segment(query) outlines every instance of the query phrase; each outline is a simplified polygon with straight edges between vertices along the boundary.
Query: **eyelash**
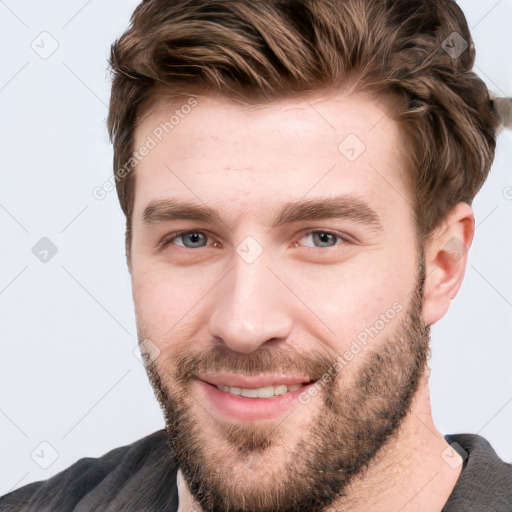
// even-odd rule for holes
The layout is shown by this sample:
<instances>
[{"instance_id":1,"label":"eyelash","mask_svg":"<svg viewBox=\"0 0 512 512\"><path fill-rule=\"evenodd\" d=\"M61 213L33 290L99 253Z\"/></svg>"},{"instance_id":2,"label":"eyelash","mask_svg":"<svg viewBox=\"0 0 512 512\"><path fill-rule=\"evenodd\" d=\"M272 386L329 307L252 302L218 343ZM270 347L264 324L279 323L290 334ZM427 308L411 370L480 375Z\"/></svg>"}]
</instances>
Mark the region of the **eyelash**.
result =
<instances>
[{"instance_id":1,"label":"eyelash","mask_svg":"<svg viewBox=\"0 0 512 512\"><path fill-rule=\"evenodd\" d=\"M301 238L313 234L318 233L331 235L338 239L342 243L327 247L310 247L308 248L325 249L330 249L339 245L354 244L355 242L347 236L343 236L335 232L327 230L317 229L311 229L302 234ZM207 237L209 236L206 232L195 230L186 230L173 233L165 238L158 244L158 248L164 249L166 247L172 244L180 236L192 233L201 234ZM191 252L206 248L206 246L195 248L190 248L178 246L180 250L183 250Z\"/></svg>"}]
</instances>

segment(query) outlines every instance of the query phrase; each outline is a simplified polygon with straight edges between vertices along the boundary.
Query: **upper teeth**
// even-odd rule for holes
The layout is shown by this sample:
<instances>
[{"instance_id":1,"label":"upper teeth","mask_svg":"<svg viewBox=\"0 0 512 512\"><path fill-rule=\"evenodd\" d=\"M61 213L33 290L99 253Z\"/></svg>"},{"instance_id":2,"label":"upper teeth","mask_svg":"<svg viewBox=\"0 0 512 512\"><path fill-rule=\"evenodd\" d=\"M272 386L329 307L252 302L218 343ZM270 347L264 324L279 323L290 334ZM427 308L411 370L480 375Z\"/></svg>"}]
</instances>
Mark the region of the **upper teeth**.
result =
<instances>
[{"instance_id":1,"label":"upper teeth","mask_svg":"<svg viewBox=\"0 0 512 512\"><path fill-rule=\"evenodd\" d=\"M302 386L299 384L287 386L288 385L268 386L254 389L246 388L223 386L215 386L219 389L225 392L245 397L258 398L269 398L276 395L281 395L298 389Z\"/></svg>"}]
</instances>

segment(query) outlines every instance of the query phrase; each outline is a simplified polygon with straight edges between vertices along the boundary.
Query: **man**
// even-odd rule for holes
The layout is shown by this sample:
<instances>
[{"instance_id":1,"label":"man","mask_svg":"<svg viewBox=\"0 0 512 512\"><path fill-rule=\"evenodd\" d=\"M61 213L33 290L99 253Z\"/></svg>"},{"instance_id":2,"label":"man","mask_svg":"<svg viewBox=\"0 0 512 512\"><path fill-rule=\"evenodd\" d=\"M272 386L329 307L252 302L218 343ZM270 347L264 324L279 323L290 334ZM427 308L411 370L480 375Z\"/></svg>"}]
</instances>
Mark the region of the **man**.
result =
<instances>
[{"instance_id":1,"label":"man","mask_svg":"<svg viewBox=\"0 0 512 512\"><path fill-rule=\"evenodd\" d=\"M471 71L475 53L464 15L453 1L304 0L300 1L255 0L146 0L136 9L129 29L112 47L113 85L108 124L114 147L114 173L120 202L127 219L126 254L131 274L139 340L149 378L166 419L166 429L95 459L83 459L47 481L33 483L0 499L1 510L338 511L512 511L512 466L500 460L486 440L476 434L442 435L433 423L428 392L430 327L445 315L462 282L475 227L471 202L486 178L493 160L498 122L484 83Z\"/></svg>"}]
</instances>

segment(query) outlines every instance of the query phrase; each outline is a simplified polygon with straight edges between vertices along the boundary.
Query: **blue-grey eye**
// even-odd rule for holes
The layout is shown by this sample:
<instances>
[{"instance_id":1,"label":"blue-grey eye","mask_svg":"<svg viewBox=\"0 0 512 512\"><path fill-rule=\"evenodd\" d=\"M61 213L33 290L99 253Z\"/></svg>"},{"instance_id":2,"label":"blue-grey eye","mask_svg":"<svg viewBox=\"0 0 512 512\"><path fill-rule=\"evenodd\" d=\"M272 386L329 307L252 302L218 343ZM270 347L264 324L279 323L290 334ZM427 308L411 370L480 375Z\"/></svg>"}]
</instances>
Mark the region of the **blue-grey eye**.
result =
<instances>
[{"instance_id":1,"label":"blue-grey eye","mask_svg":"<svg viewBox=\"0 0 512 512\"><path fill-rule=\"evenodd\" d=\"M335 246L339 237L337 235L327 232L319 231L311 232L305 236L312 236L312 240L316 247L324 248L325 247L331 247ZM320 243L320 245L316 245L316 241Z\"/></svg>"},{"instance_id":2,"label":"blue-grey eye","mask_svg":"<svg viewBox=\"0 0 512 512\"><path fill-rule=\"evenodd\" d=\"M207 237L203 233L197 232L187 232L176 236L176 240L181 240L184 247L193 249L194 248L204 247L207 242Z\"/></svg>"},{"instance_id":3,"label":"blue-grey eye","mask_svg":"<svg viewBox=\"0 0 512 512\"><path fill-rule=\"evenodd\" d=\"M306 244L306 247L316 247L320 248L330 247L334 247L340 238L339 236L333 233L329 233L328 231L311 231L302 238L307 238L311 237L312 242L313 240L313 245Z\"/></svg>"}]
</instances>

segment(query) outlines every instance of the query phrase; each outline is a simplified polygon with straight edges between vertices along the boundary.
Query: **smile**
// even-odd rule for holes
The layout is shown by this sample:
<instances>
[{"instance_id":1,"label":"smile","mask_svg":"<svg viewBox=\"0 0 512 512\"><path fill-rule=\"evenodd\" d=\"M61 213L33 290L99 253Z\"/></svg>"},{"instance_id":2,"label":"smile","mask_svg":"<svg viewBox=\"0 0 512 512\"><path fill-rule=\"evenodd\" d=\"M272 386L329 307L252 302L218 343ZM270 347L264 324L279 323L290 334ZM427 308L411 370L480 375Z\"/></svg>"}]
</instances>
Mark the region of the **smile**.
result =
<instances>
[{"instance_id":1,"label":"smile","mask_svg":"<svg viewBox=\"0 0 512 512\"><path fill-rule=\"evenodd\" d=\"M300 405L299 396L315 384L309 377L285 376L246 376L225 374L216 376L209 375L195 381L198 397L204 398L201 401L211 414L220 418L244 422L252 422L262 420L272 420L282 416L293 407Z\"/></svg>"},{"instance_id":2,"label":"smile","mask_svg":"<svg viewBox=\"0 0 512 512\"><path fill-rule=\"evenodd\" d=\"M237 395L248 398L271 398L274 396L284 395L286 393L294 391L298 389L303 385L297 384L288 386L287 385L269 386L257 388L246 388L222 386L215 386L220 390L235 395Z\"/></svg>"}]
</instances>

